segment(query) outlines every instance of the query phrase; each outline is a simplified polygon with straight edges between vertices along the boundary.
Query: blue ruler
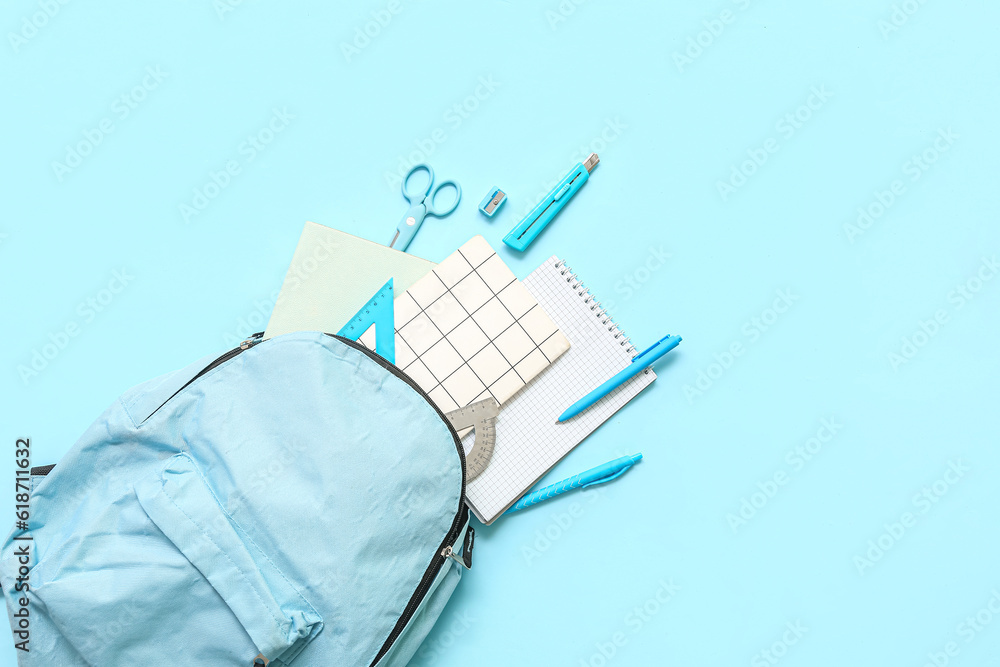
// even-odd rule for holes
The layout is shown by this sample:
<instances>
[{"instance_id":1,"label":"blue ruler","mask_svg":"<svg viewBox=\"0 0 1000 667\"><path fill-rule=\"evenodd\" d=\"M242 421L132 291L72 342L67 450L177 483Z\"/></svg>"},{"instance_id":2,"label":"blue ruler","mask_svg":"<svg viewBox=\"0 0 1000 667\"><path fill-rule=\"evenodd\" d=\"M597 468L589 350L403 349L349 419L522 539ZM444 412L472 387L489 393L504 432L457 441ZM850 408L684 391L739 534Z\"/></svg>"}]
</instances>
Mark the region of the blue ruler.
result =
<instances>
[{"instance_id":1,"label":"blue ruler","mask_svg":"<svg viewBox=\"0 0 1000 667\"><path fill-rule=\"evenodd\" d=\"M375 352L391 363L395 364L395 335L393 302L394 298L393 281L391 277L368 302L354 315L350 321L341 328L338 335L351 340L358 341L361 337L371 326L375 324L375 337L376 341Z\"/></svg>"}]
</instances>

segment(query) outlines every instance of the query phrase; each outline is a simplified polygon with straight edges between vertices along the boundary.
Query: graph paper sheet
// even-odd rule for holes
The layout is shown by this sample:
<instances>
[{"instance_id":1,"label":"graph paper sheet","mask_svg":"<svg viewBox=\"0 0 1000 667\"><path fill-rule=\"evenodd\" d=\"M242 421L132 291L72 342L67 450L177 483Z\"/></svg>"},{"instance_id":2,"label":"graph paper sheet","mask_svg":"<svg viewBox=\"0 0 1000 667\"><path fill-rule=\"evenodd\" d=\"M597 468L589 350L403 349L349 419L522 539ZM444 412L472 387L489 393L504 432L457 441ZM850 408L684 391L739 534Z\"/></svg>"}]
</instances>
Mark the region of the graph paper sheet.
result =
<instances>
[{"instance_id":1,"label":"graph paper sheet","mask_svg":"<svg viewBox=\"0 0 1000 667\"><path fill-rule=\"evenodd\" d=\"M442 411L448 412L492 396L501 405L570 347L570 343L553 321L482 236L477 235L394 300L396 365L421 386ZM374 348L374 326L359 340L370 349Z\"/></svg>"},{"instance_id":2,"label":"graph paper sheet","mask_svg":"<svg viewBox=\"0 0 1000 667\"><path fill-rule=\"evenodd\" d=\"M523 284L571 342L571 348L503 407L496 423L497 440L491 460L485 471L467 486L467 500L478 518L486 524L491 523L528 490L557 462L655 379L655 374L650 368L637 375L584 412L563 424L556 424L556 419L568 406L629 364L636 351L627 338L598 305L565 263L553 256L527 277ZM467 449L474 435L469 434L464 437Z\"/></svg>"}]
</instances>

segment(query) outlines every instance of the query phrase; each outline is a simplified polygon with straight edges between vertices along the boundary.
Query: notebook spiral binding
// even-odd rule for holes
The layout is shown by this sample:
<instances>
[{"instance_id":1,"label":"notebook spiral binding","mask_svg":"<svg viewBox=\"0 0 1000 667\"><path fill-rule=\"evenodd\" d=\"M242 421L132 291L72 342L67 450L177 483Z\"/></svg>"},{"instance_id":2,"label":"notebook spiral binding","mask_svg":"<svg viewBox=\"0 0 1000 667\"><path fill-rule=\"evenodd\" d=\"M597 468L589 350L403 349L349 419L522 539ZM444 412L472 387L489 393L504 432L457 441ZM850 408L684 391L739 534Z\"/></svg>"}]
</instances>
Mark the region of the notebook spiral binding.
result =
<instances>
[{"instance_id":1,"label":"notebook spiral binding","mask_svg":"<svg viewBox=\"0 0 1000 667\"><path fill-rule=\"evenodd\" d=\"M564 260L557 260L554 265L570 286L590 307L590 309L600 321L602 326L606 326L622 347L626 347L629 354L634 355L639 351L631 343L631 339L614 321L611 315L601 306L600 302L571 269Z\"/></svg>"}]
</instances>

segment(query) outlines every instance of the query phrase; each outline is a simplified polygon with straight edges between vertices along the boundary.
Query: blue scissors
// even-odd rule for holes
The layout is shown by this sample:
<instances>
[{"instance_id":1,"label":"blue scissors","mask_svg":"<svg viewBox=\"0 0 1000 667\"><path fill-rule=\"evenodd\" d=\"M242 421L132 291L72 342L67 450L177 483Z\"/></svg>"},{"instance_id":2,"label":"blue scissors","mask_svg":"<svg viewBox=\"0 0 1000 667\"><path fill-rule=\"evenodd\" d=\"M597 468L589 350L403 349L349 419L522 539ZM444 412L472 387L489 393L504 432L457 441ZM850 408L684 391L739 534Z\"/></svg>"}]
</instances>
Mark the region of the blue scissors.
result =
<instances>
[{"instance_id":1,"label":"blue scissors","mask_svg":"<svg viewBox=\"0 0 1000 667\"><path fill-rule=\"evenodd\" d=\"M401 187L404 197L410 202L410 206L397 227L396 233L388 247L405 252L427 215L443 218L453 212L461 199L461 187L455 182L450 180L442 182L435 189L433 169L428 165L422 163L413 166L403 181ZM440 192L448 186L454 187L456 194L455 201L445 208L439 208L435 201ZM426 171L429 177L426 184L415 191L408 187L411 178L417 171Z\"/></svg>"}]
</instances>

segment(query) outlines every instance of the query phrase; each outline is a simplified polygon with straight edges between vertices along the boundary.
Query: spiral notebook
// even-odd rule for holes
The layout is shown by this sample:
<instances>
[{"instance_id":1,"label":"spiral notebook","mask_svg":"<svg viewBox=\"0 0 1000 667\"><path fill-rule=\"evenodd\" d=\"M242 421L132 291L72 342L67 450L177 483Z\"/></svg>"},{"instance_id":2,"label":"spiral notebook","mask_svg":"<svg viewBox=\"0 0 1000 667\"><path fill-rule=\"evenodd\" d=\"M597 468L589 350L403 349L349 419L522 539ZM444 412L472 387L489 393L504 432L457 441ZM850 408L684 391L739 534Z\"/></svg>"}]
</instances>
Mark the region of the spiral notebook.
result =
<instances>
[{"instance_id":1,"label":"spiral notebook","mask_svg":"<svg viewBox=\"0 0 1000 667\"><path fill-rule=\"evenodd\" d=\"M566 423L556 424L556 419L566 407L629 364L637 351L578 276L558 257L552 256L525 279L523 284L571 343L571 347L505 404L496 423L496 444L489 464L482 474L467 485L467 501L476 516L488 526L531 488L564 456L652 382L657 376L648 368L596 403L593 407ZM468 434L464 443L469 450L474 435Z\"/></svg>"}]
</instances>

